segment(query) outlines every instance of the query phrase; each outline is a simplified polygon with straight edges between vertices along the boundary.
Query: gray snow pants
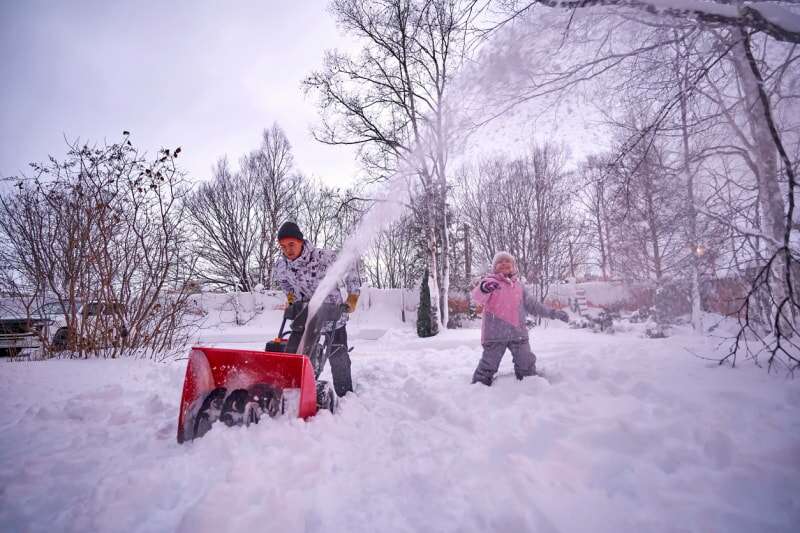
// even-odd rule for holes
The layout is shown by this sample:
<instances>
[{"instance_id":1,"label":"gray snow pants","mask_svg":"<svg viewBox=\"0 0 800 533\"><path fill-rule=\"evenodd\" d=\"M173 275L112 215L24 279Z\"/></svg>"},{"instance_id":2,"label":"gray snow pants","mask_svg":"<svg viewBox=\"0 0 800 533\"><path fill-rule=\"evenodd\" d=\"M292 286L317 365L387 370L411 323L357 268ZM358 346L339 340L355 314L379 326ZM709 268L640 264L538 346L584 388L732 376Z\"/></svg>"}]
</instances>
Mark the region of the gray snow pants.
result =
<instances>
[{"instance_id":1,"label":"gray snow pants","mask_svg":"<svg viewBox=\"0 0 800 533\"><path fill-rule=\"evenodd\" d=\"M472 383L480 382L486 385L491 385L494 376L498 369L503 356L507 348L511 351L514 365L515 374L518 379L536 374L536 356L531 350L528 339L511 341L491 341L483 343L483 354L474 373Z\"/></svg>"}]
</instances>

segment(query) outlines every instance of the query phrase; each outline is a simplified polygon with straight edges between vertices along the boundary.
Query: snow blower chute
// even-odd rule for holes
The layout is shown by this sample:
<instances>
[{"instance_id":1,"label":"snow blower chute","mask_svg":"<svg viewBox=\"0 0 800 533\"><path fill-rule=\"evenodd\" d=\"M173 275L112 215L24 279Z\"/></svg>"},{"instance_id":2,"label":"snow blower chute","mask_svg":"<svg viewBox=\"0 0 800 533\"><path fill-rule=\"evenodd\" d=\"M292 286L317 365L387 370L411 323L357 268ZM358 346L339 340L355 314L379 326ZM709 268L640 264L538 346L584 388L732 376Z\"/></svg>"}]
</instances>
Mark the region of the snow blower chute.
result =
<instances>
[{"instance_id":1,"label":"snow blower chute","mask_svg":"<svg viewBox=\"0 0 800 533\"><path fill-rule=\"evenodd\" d=\"M286 338L291 332L297 340L304 333L308 301L297 301L285 310L278 337L267 343L265 351L229 349L195 346L190 353L183 387L176 440L180 443L202 437L218 421L228 426L257 424L261 419L286 414L306 419L316 414L320 407L334 412L337 404L336 396L329 384L318 379L333 345L331 335L320 332L322 325L331 320L336 321L343 311L342 306L323 305L312 320L306 341L310 357L302 354L287 353L287 348L296 349L295 342L289 342ZM284 331L288 320L292 321L290 331Z\"/></svg>"}]
</instances>

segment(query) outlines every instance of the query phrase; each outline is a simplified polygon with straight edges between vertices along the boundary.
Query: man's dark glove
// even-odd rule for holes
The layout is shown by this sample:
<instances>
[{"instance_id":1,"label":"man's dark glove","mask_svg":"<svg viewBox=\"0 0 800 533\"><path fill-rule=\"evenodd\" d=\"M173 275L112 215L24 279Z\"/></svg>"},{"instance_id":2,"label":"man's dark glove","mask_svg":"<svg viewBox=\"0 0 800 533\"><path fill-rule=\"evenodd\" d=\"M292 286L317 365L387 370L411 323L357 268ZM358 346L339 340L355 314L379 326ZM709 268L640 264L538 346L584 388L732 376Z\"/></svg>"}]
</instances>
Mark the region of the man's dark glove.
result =
<instances>
[{"instance_id":1,"label":"man's dark glove","mask_svg":"<svg viewBox=\"0 0 800 533\"><path fill-rule=\"evenodd\" d=\"M492 280L483 280L479 286L482 293L488 294L500 288L500 284L496 281Z\"/></svg>"},{"instance_id":2,"label":"man's dark glove","mask_svg":"<svg viewBox=\"0 0 800 533\"><path fill-rule=\"evenodd\" d=\"M563 321L564 322L568 322L569 320L569 316L565 311L561 310L554 310L552 313L552 318Z\"/></svg>"}]
</instances>

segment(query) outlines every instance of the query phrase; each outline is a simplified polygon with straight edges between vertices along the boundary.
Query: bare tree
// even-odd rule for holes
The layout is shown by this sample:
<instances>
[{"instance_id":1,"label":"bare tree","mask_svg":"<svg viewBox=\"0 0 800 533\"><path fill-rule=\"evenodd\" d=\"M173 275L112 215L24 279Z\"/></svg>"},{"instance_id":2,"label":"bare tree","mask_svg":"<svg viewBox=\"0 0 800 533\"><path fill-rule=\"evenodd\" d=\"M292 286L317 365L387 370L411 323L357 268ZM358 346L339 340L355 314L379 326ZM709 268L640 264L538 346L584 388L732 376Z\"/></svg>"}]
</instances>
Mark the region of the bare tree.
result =
<instances>
[{"instance_id":1,"label":"bare tree","mask_svg":"<svg viewBox=\"0 0 800 533\"><path fill-rule=\"evenodd\" d=\"M200 274L203 279L218 286L248 292L259 284L266 287L272 278L272 269L279 250L276 237L280 225L286 220L296 218L298 213L298 198L304 180L293 168L293 157L289 141L281 127L274 123L271 128L263 130L260 147L241 157L238 171L232 169L226 158L221 158L214 167L212 179L198 187L186 202L199 245L198 254L201 260Z\"/></svg>"},{"instance_id":2,"label":"bare tree","mask_svg":"<svg viewBox=\"0 0 800 533\"><path fill-rule=\"evenodd\" d=\"M627 150L625 157L614 166L610 176L614 186L615 207L612 214L612 237L615 246L616 266L618 272L628 279L648 279L660 282L667 277L674 277L685 255L686 248L681 223L686 202L685 193L676 174L670 167L668 160L669 155L657 136L651 133L647 143L639 144ZM630 138L630 132L642 127L642 122L631 113L620 126L628 130L622 137ZM636 116L647 116L641 110Z\"/></svg>"},{"instance_id":3,"label":"bare tree","mask_svg":"<svg viewBox=\"0 0 800 533\"><path fill-rule=\"evenodd\" d=\"M800 346L797 342L800 305L796 277L800 271L800 253L793 243L792 228L795 224L795 206L797 182L795 175L796 162L791 160L775 116L775 112L766 89L762 69L755 57L751 36L740 28L741 55L736 62L746 99L751 103L749 124L755 140L755 156L761 202L764 208L762 212L767 261L758 271L739 315L741 327L730 354L723 361L731 359L735 362L735 356L742 347L742 341L752 334L761 342L762 348L752 353L746 344L747 354L755 359L761 351L767 351L769 368L778 363L786 364L792 372L800 367ZM750 311L761 292L769 302L769 322L772 335L767 339L763 338L750 322ZM786 207L784 212L783 195L778 184L778 156L786 179Z\"/></svg>"},{"instance_id":4,"label":"bare tree","mask_svg":"<svg viewBox=\"0 0 800 533\"><path fill-rule=\"evenodd\" d=\"M319 96L323 122L316 132L317 139L329 144L359 145L366 168L379 175L395 172L401 167L420 181L417 199L418 218L425 222L427 257L438 298L438 315L442 323L447 324L450 265L448 253L449 239L446 202L447 198L448 156L456 128L446 96L449 86L466 48L466 34L476 2L441 0L335 0L330 7L342 29L362 40L363 47L359 58L339 52L328 52L323 70L308 76L305 86Z\"/></svg>"},{"instance_id":5,"label":"bare tree","mask_svg":"<svg viewBox=\"0 0 800 533\"><path fill-rule=\"evenodd\" d=\"M293 157L290 143L283 130L276 123L271 128L263 130L261 147L243 159L241 172L254 182L257 194L256 209L260 231L255 257L257 272L253 279L266 287L272 278L272 269L278 254L277 233L283 221L296 216L298 188L302 180L293 167Z\"/></svg>"},{"instance_id":6,"label":"bare tree","mask_svg":"<svg viewBox=\"0 0 800 533\"><path fill-rule=\"evenodd\" d=\"M414 287L422 277L424 270L424 258L420 252L424 247L418 242L420 231L415 225L413 215L409 215L381 232L363 259L364 268L371 285L378 288L405 288Z\"/></svg>"},{"instance_id":7,"label":"bare tree","mask_svg":"<svg viewBox=\"0 0 800 533\"><path fill-rule=\"evenodd\" d=\"M696 21L698 25L709 27L727 27L753 32L762 32L779 41L800 44L800 32L792 22L793 16L789 6L795 2L791 0L777 0L770 6L762 6L754 2L744 5L733 0L685 0L679 5L672 5L661 0L511 0L503 3L510 8L511 14L504 23L539 6L564 10L589 9L599 7L624 9L632 14L638 12L650 17L654 16L669 19ZM785 8L774 4L784 4Z\"/></svg>"},{"instance_id":8,"label":"bare tree","mask_svg":"<svg viewBox=\"0 0 800 533\"><path fill-rule=\"evenodd\" d=\"M221 158L214 167L212 181L202 184L185 201L199 243L198 254L202 262L200 274L203 279L217 285L247 292L256 284L252 276L252 268L256 261L263 233L258 209L261 188L256 176L245 172L235 173L230 169L227 158ZM247 165L247 157L243 161Z\"/></svg>"},{"instance_id":9,"label":"bare tree","mask_svg":"<svg viewBox=\"0 0 800 533\"><path fill-rule=\"evenodd\" d=\"M337 197L337 189L327 186L319 180L305 179L301 183L297 191L297 221L303 229L305 238L316 246L327 248L333 247L337 236L335 220L339 211L340 203Z\"/></svg>"},{"instance_id":10,"label":"bare tree","mask_svg":"<svg viewBox=\"0 0 800 533\"><path fill-rule=\"evenodd\" d=\"M614 209L609 164L602 157L592 156L580 168L579 173L582 178L583 185L578 192L578 200L585 214L587 233L592 236L589 240L589 245L594 251L593 255L603 280L608 280L613 271L612 266L614 262L613 248L611 240L611 213Z\"/></svg>"}]
</instances>

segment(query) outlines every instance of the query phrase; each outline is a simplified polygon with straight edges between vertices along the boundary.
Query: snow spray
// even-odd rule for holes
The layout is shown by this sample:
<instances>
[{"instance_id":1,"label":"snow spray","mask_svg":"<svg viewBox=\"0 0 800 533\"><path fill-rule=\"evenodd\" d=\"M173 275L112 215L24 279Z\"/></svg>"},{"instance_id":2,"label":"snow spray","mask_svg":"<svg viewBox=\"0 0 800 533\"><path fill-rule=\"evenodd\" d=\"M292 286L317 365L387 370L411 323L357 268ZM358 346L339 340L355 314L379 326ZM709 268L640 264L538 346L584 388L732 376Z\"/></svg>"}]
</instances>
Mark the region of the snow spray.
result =
<instances>
[{"instance_id":1,"label":"snow spray","mask_svg":"<svg viewBox=\"0 0 800 533\"><path fill-rule=\"evenodd\" d=\"M450 124L447 145L448 158L452 160L466 149L467 138L493 113L484 109L492 99L491 95L501 87L512 82L510 75L522 70L520 66L522 59L518 54L519 46L514 32L509 32L508 36L500 41L498 46L488 48L477 62L456 75L451 81L447 96L441 103L441 109L444 113L443 120ZM338 288L339 282L359 259L381 231L401 218L411 200L407 178L416 173L414 161L426 159L426 145L435 146L435 140L423 134L412 151L399 161L401 169L391 177L371 208L359 223L355 232L345 242L334 264L328 268L325 276L312 296L308 307L307 324L310 324L326 297ZM300 342L298 353L306 353L307 328ZM506 73L501 76L497 71L498 67ZM431 290L438 294L438 290L434 285ZM528 76L519 76L523 80L529 80ZM485 138L478 144L487 144ZM475 145L469 148L474 152Z\"/></svg>"},{"instance_id":2,"label":"snow spray","mask_svg":"<svg viewBox=\"0 0 800 533\"><path fill-rule=\"evenodd\" d=\"M346 239L334 263L328 268L324 277L313 294L308 307L307 324L310 324L326 297L338 288L339 281L344 278L348 271L357 262L381 231L400 219L406 211L410 198L406 176L401 171L391 177L376 199L375 203L362 218L357 227L356 231ZM298 353L306 353L306 347L308 328L306 328L298 348Z\"/></svg>"},{"instance_id":3,"label":"snow spray","mask_svg":"<svg viewBox=\"0 0 800 533\"><path fill-rule=\"evenodd\" d=\"M383 229L387 228L402 217L411 201L411 191L408 179L416 173L414 161L424 160L426 152L423 145L433 144L433 139L422 136L412 150L399 162L400 168L386 183L375 202L359 223L355 232L346 239L334 263L328 268L325 276L312 296L309 304L306 324L310 324L326 297L338 288L339 282L359 259ZM455 133L459 133L463 136L473 130L475 125L472 120L468 120L470 112L466 110L466 102L474 100L477 95L483 94L475 82L479 75L471 71L467 71L453 79L453 92L457 97L450 96L441 104L447 120L459 124L450 131L451 137L448 143L449 152L458 144ZM306 346L309 329L306 329L298 347L298 353L307 353ZM457 105L449 105L448 102L457 102ZM434 285L431 290L439 292ZM455 156L450 152L449 157Z\"/></svg>"}]
</instances>

